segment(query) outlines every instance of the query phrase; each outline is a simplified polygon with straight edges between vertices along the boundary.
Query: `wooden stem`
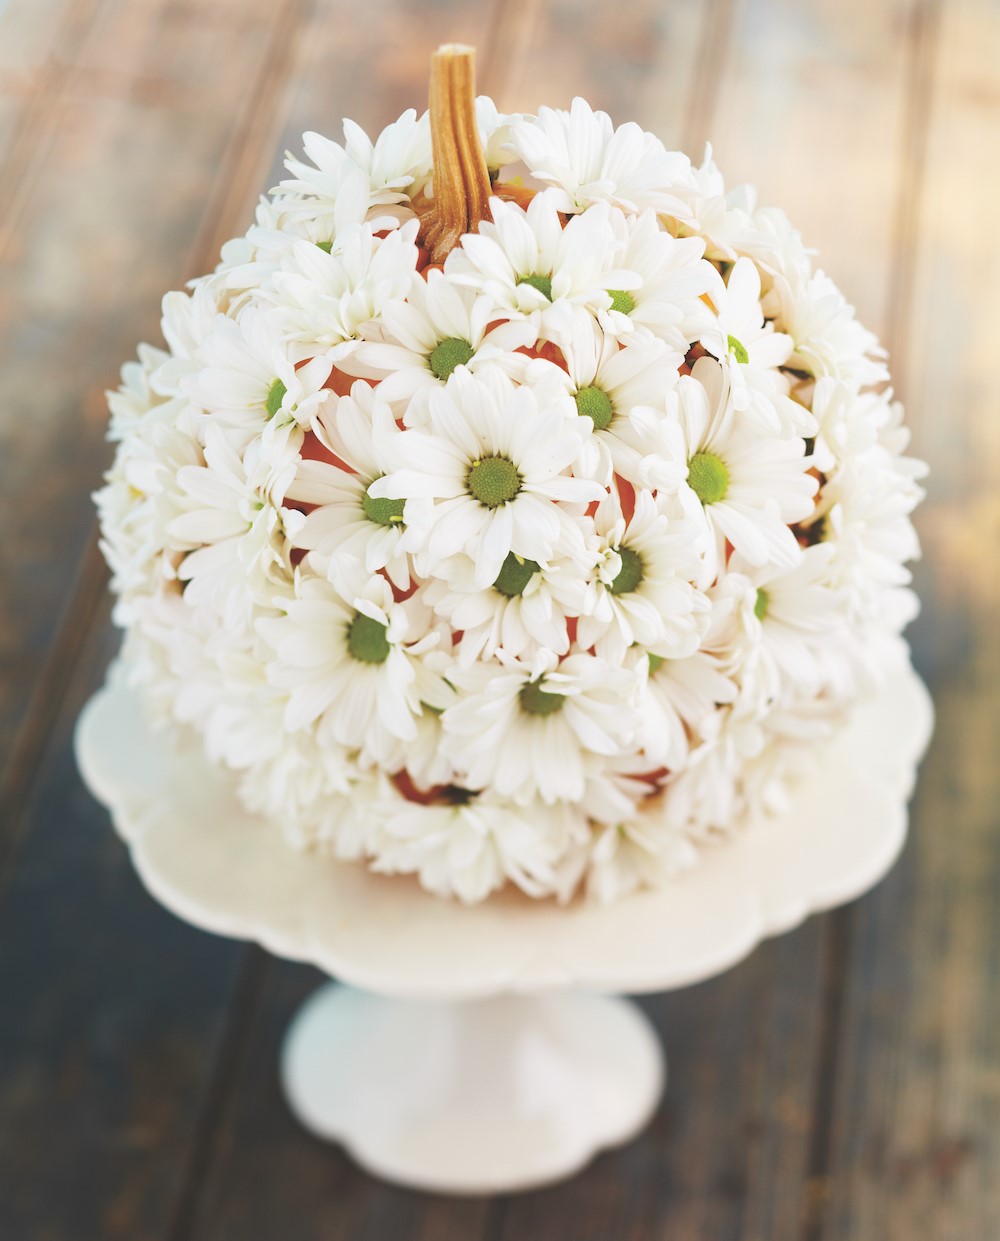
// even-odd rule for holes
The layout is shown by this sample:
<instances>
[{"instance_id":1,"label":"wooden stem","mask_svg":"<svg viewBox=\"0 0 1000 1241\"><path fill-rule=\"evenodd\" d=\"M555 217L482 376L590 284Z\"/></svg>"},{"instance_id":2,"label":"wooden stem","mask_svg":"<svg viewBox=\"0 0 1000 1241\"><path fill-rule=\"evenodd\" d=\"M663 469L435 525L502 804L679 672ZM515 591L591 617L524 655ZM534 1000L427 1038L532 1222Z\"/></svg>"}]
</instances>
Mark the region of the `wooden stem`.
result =
<instances>
[{"instance_id":1,"label":"wooden stem","mask_svg":"<svg viewBox=\"0 0 1000 1241\"><path fill-rule=\"evenodd\" d=\"M491 190L488 168L478 133L475 111L475 49L459 44L444 44L432 55L429 100L433 164L433 197L422 216L419 241L427 248L431 263L442 263L464 234L477 231L480 221L490 218L488 202Z\"/></svg>"}]
</instances>

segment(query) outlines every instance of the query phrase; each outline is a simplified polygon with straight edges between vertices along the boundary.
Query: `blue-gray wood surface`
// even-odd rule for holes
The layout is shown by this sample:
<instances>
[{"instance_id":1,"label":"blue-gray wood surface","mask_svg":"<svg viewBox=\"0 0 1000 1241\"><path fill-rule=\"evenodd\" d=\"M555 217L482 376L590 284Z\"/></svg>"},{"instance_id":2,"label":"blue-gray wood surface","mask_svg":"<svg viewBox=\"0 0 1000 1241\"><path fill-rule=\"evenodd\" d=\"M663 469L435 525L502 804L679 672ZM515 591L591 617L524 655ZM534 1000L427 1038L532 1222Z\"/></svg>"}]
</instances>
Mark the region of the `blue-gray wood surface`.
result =
<instances>
[{"instance_id":1,"label":"blue-gray wood surface","mask_svg":"<svg viewBox=\"0 0 1000 1241\"><path fill-rule=\"evenodd\" d=\"M1000 294L1000 3L978 0L370 0L0 0L0 1238L4 1241L523 1241L993 1241L1000 1236L1000 1008L998 1004L1000 616ZM452 38L480 47L480 85L509 109L568 103L574 92L698 155L707 137L730 181L756 180L763 200L782 204L888 347L919 452L935 467L919 523L926 554L917 574L925 609L911 632L917 663L936 696L940 724L915 797L912 839L891 877L857 904L807 923L711 983L647 1002L670 1052L671 1086L644 1136L564 1185L522 1196L454 1201L386 1188L301 1131L287 1114L276 1079L277 1049L291 1013L320 976L181 925L146 896L104 814L83 791L69 751L73 719L115 650L89 497L108 458L103 394L139 337L157 340L159 295L212 265L221 241L246 228L255 200L305 128L336 132L344 114L374 129L425 98L429 50Z\"/></svg>"}]
</instances>

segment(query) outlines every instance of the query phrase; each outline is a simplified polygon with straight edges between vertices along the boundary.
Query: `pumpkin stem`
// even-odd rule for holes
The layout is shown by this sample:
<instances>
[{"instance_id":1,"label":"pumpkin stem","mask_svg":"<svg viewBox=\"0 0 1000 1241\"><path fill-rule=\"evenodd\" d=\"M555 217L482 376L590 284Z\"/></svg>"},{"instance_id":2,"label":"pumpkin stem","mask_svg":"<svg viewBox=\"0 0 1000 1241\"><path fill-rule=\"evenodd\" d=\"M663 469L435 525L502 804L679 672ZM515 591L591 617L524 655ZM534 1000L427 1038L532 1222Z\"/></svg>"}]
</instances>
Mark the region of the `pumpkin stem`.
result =
<instances>
[{"instance_id":1,"label":"pumpkin stem","mask_svg":"<svg viewBox=\"0 0 1000 1241\"><path fill-rule=\"evenodd\" d=\"M433 196L422 215L419 240L427 249L431 263L442 263L464 234L477 231L480 221L489 218L490 179L484 152L479 137L475 111L475 48L460 44L444 44L432 54L429 99L433 168Z\"/></svg>"}]
</instances>

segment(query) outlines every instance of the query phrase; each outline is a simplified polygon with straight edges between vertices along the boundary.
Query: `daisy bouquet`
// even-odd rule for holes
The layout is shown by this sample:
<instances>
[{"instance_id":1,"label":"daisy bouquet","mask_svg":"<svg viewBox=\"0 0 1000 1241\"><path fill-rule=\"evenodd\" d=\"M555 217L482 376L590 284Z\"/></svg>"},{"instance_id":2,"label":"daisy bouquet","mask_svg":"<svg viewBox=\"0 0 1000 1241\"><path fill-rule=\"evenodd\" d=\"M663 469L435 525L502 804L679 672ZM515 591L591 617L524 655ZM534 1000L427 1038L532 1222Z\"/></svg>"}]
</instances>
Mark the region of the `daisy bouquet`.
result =
<instances>
[{"instance_id":1,"label":"daisy bouquet","mask_svg":"<svg viewBox=\"0 0 1000 1241\"><path fill-rule=\"evenodd\" d=\"M508 882L532 896L613 898L695 863L702 845L774 806L903 645L900 633L917 608L905 564L919 553L910 516L922 493L882 351L778 209L757 207L751 188L726 189L709 151L699 167L632 123L617 127L585 103L507 116L473 91L471 50L449 45L434 56L429 112L407 112L372 141L349 120L341 144L311 132L244 237L226 244L216 271L163 299L165 350L142 345L110 401L116 458L96 499L124 637L123 668L161 718L198 734L210 758L238 772L240 797L298 845L418 878L429 890L475 902Z\"/></svg>"}]
</instances>

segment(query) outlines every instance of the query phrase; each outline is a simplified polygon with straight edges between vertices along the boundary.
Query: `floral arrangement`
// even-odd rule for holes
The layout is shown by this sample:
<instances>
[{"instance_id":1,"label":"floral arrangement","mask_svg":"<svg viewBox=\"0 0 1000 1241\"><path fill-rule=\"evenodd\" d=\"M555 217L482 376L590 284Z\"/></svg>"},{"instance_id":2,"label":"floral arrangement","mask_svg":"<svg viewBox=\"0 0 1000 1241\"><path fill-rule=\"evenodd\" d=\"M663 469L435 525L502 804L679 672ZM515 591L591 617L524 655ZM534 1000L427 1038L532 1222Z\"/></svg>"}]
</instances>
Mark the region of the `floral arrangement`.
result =
<instances>
[{"instance_id":1,"label":"floral arrangement","mask_svg":"<svg viewBox=\"0 0 1000 1241\"><path fill-rule=\"evenodd\" d=\"M445 47L434 58L429 113L407 112L372 141L348 120L342 145L311 132L244 237L226 244L216 271L163 299L164 350L142 345L110 401L116 456L97 501L128 673L163 719L197 731L210 758L239 772L240 796L297 844L418 878L430 890L476 902L509 881L531 896L614 898L696 862L700 845L781 802L786 789L902 645L899 635L917 608L905 564L919 553L909 515L922 495L883 352L778 209L757 207L752 189L726 190L709 151L699 167L632 123L618 127L580 98L569 109L507 116L473 92L469 49Z\"/></svg>"}]
</instances>

